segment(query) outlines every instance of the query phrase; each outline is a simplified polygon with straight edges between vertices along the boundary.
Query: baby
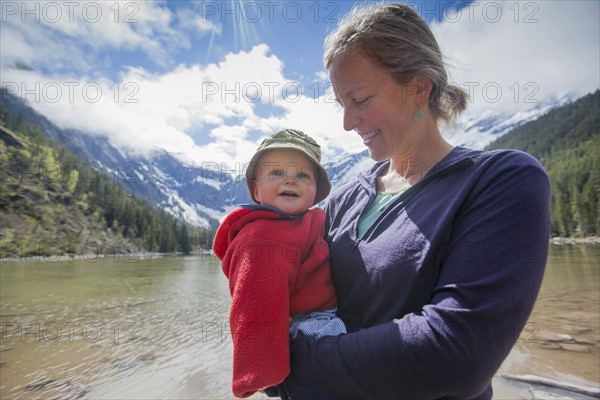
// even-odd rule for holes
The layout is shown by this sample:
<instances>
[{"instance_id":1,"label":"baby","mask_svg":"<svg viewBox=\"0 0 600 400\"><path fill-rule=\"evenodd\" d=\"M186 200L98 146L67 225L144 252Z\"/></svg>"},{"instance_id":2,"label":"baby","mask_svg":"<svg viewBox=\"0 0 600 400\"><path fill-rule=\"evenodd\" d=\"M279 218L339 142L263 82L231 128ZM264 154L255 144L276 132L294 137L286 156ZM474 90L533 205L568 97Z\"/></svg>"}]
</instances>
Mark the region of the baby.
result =
<instances>
[{"instance_id":1,"label":"baby","mask_svg":"<svg viewBox=\"0 0 600 400\"><path fill-rule=\"evenodd\" d=\"M247 397L260 390L280 384L290 372L289 348L289 334L293 338L300 334L316 337L346 333L345 324L335 315L336 297L330 274L328 245L324 239L324 211L313 206L326 198L331 188L325 169L320 165L321 151L316 141L302 132L294 129L285 129L264 140L251 160L246 172L246 180L250 195L256 204L240 206L227 215L219 227L215 237L214 252L222 261L222 269L228 278L232 302L230 313L230 325L233 342L233 394L238 397Z\"/></svg>"}]
</instances>

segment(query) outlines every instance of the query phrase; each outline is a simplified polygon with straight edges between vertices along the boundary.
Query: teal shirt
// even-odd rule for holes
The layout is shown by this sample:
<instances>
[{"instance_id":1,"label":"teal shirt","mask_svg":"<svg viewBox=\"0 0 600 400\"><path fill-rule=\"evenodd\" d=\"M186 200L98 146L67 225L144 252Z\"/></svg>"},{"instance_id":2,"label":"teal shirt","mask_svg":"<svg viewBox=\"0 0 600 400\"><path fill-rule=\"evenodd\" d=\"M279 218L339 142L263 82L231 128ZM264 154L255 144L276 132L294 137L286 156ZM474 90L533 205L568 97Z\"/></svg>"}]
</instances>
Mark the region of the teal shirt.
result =
<instances>
[{"instance_id":1,"label":"teal shirt","mask_svg":"<svg viewBox=\"0 0 600 400\"><path fill-rule=\"evenodd\" d=\"M365 234L380 216L388 205L394 201L404 190L396 192L378 192L375 200L361 216L359 219L358 230L358 238L362 239Z\"/></svg>"}]
</instances>

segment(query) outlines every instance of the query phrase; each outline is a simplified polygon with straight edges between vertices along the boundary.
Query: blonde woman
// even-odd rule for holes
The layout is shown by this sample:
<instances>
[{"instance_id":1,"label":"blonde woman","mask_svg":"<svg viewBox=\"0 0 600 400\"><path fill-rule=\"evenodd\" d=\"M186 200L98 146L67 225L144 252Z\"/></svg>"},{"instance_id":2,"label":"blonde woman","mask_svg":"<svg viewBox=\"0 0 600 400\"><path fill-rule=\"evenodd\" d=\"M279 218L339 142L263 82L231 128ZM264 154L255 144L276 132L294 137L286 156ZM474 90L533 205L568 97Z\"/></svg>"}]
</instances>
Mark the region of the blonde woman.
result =
<instances>
[{"instance_id":1,"label":"blonde woman","mask_svg":"<svg viewBox=\"0 0 600 400\"><path fill-rule=\"evenodd\" d=\"M450 145L440 134L440 126L451 122L468 104L465 91L448 83L447 74L437 42L424 20L409 6L398 4L382 5L362 5L352 10L326 39L324 59L337 99L343 109L343 128L360 136L376 165L332 193L326 205L326 235L331 249L330 264L338 301L338 314L349 329L346 335L324 338L301 337L291 342L291 374L283 385L290 399L492 399L492 378L515 343L532 310L543 276L549 239L550 185L542 165L530 155L516 151L483 152Z\"/></svg>"}]
</instances>

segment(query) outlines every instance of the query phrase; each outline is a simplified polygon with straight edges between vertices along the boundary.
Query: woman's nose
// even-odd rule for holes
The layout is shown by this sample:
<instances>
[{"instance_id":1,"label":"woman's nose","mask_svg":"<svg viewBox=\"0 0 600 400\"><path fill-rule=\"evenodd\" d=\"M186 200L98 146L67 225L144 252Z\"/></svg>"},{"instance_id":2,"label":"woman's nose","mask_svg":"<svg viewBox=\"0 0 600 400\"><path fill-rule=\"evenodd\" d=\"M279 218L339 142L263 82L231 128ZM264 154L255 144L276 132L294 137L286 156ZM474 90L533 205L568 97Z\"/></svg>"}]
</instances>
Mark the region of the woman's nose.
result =
<instances>
[{"instance_id":1,"label":"woman's nose","mask_svg":"<svg viewBox=\"0 0 600 400\"><path fill-rule=\"evenodd\" d=\"M350 131L354 129L358 124L358 119L357 114L355 110L352 110L352 106L348 106L343 108L343 126L346 131Z\"/></svg>"}]
</instances>

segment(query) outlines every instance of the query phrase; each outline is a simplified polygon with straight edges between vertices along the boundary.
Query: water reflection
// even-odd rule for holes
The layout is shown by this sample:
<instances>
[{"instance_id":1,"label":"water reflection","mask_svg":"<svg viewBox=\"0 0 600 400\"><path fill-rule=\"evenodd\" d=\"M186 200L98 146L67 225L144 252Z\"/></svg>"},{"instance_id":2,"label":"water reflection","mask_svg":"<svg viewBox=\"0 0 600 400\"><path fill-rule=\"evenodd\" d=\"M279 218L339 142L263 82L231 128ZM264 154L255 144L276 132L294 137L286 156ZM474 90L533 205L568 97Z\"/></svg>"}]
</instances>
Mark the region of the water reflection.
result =
<instances>
[{"instance_id":1,"label":"water reflection","mask_svg":"<svg viewBox=\"0 0 600 400\"><path fill-rule=\"evenodd\" d=\"M85 398L161 398L218 399L233 398L230 391L231 342L227 318L230 301L227 282L215 257L208 256L172 257L125 261L116 259L46 263L3 262L0 266L0 321L2 330L0 344L0 399L75 397L81 395ZM540 297L530 321L536 327L534 340L520 340L500 373L534 373L538 375L585 382L599 382L599 247L562 246L552 248ZM575 343L546 341L549 334L570 335ZM497 393L510 393L503 389L504 382L499 382ZM583 345L564 350L567 344Z\"/></svg>"}]
</instances>

